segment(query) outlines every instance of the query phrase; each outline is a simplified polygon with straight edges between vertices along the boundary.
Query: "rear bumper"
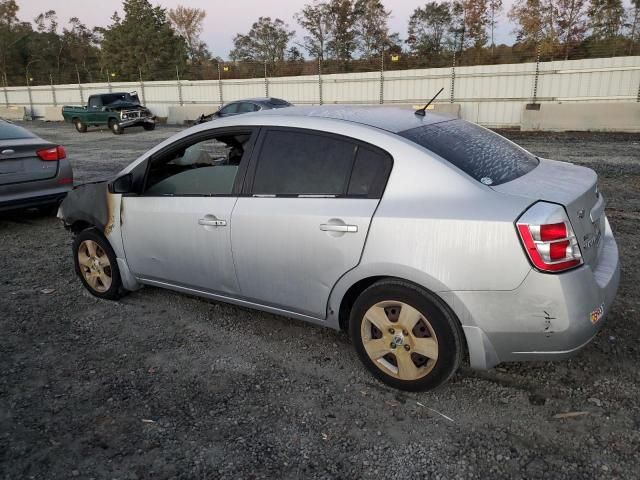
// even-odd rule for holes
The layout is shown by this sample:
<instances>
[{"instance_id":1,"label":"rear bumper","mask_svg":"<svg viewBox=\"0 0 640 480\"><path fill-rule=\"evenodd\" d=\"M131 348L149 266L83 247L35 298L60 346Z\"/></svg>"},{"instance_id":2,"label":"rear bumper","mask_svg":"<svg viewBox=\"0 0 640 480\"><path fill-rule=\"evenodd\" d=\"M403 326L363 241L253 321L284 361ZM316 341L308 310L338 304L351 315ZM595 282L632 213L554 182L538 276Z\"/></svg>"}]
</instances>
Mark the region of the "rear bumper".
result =
<instances>
[{"instance_id":1,"label":"rear bumper","mask_svg":"<svg viewBox=\"0 0 640 480\"><path fill-rule=\"evenodd\" d=\"M617 246L607 220L603 240L604 244L597 265L593 267L586 265L571 271L555 275L532 270L517 289L510 291L476 292L453 292L454 309L462 320L469 350L472 368L489 368L503 361L554 360L568 358L587 345L602 327L616 295L620 276Z\"/></svg>"},{"instance_id":2,"label":"rear bumper","mask_svg":"<svg viewBox=\"0 0 640 480\"><path fill-rule=\"evenodd\" d=\"M71 188L64 188L53 193L43 194L40 192L31 196L26 196L18 198L7 199L0 195L0 212L28 208L36 207L58 203L64 199L70 189Z\"/></svg>"}]
</instances>

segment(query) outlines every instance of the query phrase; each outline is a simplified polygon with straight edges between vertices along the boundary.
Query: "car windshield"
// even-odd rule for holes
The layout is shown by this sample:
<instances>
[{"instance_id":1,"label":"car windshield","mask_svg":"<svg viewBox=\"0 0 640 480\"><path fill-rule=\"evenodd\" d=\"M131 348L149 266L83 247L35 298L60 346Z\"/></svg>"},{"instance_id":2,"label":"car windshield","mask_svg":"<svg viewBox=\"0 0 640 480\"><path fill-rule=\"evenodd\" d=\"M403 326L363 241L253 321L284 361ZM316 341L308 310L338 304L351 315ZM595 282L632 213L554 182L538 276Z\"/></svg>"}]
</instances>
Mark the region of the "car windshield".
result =
<instances>
[{"instance_id":1,"label":"car windshield","mask_svg":"<svg viewBox=\"0 0 640 480\"><path fill-rule=\"evenodd\" d=\"M11 123L0 120L0 140L24 139L29 138L34 138L35 136L25 129Z\"/></svg>"},{"instance_id":2,"label":"car windshield","mask_svg":"<svg viewBox=\"0 0 640 480\"><path fill-rule=\"evenodd\" d=\"M496 185L513 180L529 172L537 166L539 162L536 157L499 135L487 129L463 120L452 120L439 123L421 126L401 132L399 134L440 156L462 170L476 180L488 185Z\"/></svg>"}]
</instances>

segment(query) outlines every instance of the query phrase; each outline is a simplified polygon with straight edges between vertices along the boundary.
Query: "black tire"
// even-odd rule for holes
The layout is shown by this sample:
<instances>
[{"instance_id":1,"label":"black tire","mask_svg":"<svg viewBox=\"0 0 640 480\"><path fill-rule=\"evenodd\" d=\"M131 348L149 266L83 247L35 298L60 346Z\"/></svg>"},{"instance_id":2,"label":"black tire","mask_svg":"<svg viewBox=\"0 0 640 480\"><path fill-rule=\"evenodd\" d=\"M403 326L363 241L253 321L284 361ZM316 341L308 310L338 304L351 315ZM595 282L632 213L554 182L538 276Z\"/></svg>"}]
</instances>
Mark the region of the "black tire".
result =
<instances>
[{"instance_id":1,"label":"black tire","mask_svg":"<svg viewBox=\"0 0 640 480\"><path fill-rule=\"evenodd\" d=\"M87 130L87 125L83 123L80 119L77 118L73 120L76 130L80 133L85 133Z\"/></svg>"},{"instance_id":2,"label":"black tire","mask_svg":"<svg viewBox=\"0 0 640 480\"><path fill-rule=\"evenodd\" d=\"M118 120L113 118L109 120L108 124L109 128L114 134L118 135L123 134L124 130L120 125Z\"/></svg>"},{"instance_id":3,"label":"black tire","mask_svg":"<svg viewBox=\"0 0 640 480\"><path fill-rule=\"evenodd\" d=\"M121 279L117 263L116 256L111 246L104 236L94 228L90 228L82 231L74 238L72 249L73 253L74 263L76 273L87 290L93 295L99 298L112 300L116 300L122 296L127 292L122 285ZM90 284L85 277L81 269L87 269L80 263L79 256L79 252L84 241L91 241L96 243L109 260L109 274L111 278L111 284L103 291L101 291Z\"/></svg>"},{"instance_id":4,"label":"black tire","mask_svg":"<svg viewBox=\"0 0 640 480\"><path fill-rule=\"evenodd\" d=\"M155 123L151 124L145 123L143 126L144 130L149 131L154 131L156 126Z\"/></svg>"},{"instance_id":5,"label":"black tire","mask_svg":"<svg viewBox=\"0 0 640 480\"><path fill-rule=\"evenodd\" d=\"M372 374L384 383L398 389L410 391L422 391L434 389L446 382L452 377L459 367L464 353L463 336L459 322L445 304L435 295L411 283L397 279L386 279L377 282L362 292L355 302L351 310L349 322L349 333L357 353L363 363ZM416 310L422 317L415 326L424 332L434 332L422 334L427 338L433 336L437 344L437 359L430 360L412 351L410 345L412 337L404 337L399 339L404 347L399 349L392 341L390 345L390 355L383 356L377 361L372 360L365 348L362 332L371 327L376 339L380 338L386 347L382 333L378 333L372 323L365 319L365 314L373 307L383 302L406 304ZM395 352L402 355L408 355L419 373L428 372L419 378L411 380L400 379L390 373L389 366L395 362L398 373L400 369ZM393 322L389 316L391 307L382 307L387 320ZM422 325L429 326L431 330L425 330ZM394 334L394 329L390 327L389 332Z\"/></svg>"}]
</instances>

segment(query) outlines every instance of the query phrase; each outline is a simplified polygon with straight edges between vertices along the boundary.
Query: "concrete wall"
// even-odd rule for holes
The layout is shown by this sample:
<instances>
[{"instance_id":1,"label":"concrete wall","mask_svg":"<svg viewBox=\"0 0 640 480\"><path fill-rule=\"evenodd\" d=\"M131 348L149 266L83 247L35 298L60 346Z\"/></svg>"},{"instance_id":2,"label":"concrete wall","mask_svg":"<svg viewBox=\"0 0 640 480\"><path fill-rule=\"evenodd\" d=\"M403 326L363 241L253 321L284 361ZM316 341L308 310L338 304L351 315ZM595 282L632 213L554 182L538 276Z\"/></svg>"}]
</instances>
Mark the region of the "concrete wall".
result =
<instances>
[{"instance_id":1,"label":"concrete wall","mask_svg":"<svg viewBox=\"0 0 640 480\"><path fill-rule=\"evenodd\" d=\"M26 116L26 108L21 106L4 106L0 108L0 118L11 120L23 120Z\"/></svg>"},{"instance_id":2,"label":"concrete wall","mask_svg":"<svg viewBox=\"0 0 640 480\"><path fill-rule=\"evenodd\" d=\"M142 101L159 117L169 117L169 108L180 106L183 110L174 110L172 120L181 123L199 114L201 108L211 108L236 99L269 95L284 98L295 104L305 105L322 103L329 104L423 104L439 90L444 88L435 105L459 104L462 118L491 127L520 127L524 105L532 102L536 72L536 63L492 65L444 68L373 72L315 75L226 80L129 82L0 88L0 104L27 107L27 114L41 117L45 115L45 106L83 105L91 94L112 91L137 91ZM537 88L538 103L617 102L636 102L640 85L640 56L546 62L540 64Z\"/></svg>"},{"instance_id":3,"label":"concrete wall","mask_svg":"<svg viewBox=\"0 0 640 480\"><path fill-rule=\"evenodd\" d=\"M207 115L218 110L219 106L211 104L209 105L200 105L170 106L168 108L167 123L172 124L183 124L186 122L195 120L203 114Z\"/></svg>"},{"instance_id":4,"label":"concrete wall","mask_svg":"<svg viewBox=\"0 0 640 480\"><path fill-rule=\"evenodd\" d=\"M523 109L521 129L525 131L603 131L640 132L640 103L548 103L540 104L538 109Z\"/></svg>"},{"instance_id":5,"label":"concrete wall","mask_svg":"<svg viewBox=\"0 0 640 480\"><path fill-rule=\"evenodd\" d=\"M59 106L55 107L51 106L47 106L44 110L44 121L64 121L62 113L62 107Z\"/></svg>"}]
</instances>

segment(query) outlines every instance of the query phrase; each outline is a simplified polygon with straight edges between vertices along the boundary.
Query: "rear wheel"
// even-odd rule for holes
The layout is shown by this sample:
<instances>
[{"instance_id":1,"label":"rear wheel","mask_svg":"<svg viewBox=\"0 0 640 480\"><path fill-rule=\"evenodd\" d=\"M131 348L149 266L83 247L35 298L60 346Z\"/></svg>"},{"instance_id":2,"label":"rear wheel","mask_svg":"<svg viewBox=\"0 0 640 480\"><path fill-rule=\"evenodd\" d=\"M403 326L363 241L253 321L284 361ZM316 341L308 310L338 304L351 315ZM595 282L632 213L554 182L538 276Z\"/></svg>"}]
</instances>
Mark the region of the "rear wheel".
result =
<instances>
[{"instance_id":1,"label":"rear wheel","mask_svg":"<svg viewBox=\"0 0 640 480\"><path fill-rule=\"evenodd\" d=\"M458 322L436 296L412 284L400 280L390 279L378 282L367 289L355 300L350 317L350 335L361 361L381 381L395 388L412 391L432 390L447 381L459 367L463 355L462 336Z\"/></svg>"},{"instance_id":2,"label":"rear wheel","mask_svg":"<svg viewBox=\"0 0 640 480\"><path fill-rule=\"evenodd\" d=\"M122 134L124 130L123 129L120 125L117 119L110 119L108 125L110 129L113 133L117 135Z\"/></svg>"},{"instance_id":3,"label":"rear wheel","mask_svg":"<svg viewBox=\"0 0 640 480\"><path fill-rule=\"evenodd\" d=\"M149 124L145 123L144 125L143 123L143 128L147 131L151 131L155 129L155 123L151 124Z\"/></svg>"},{"instance_id":4,"label":"rear wheel","mask_svg":"<svg viewBox=\"0 0 640 480\"><path fill-rule=\"evenodd\" d=\"M75 269L83 284L88 291L96 297L115 300L122 296L125 292L121 280L115 254L108 241L94 228L81 231L75 238L73 244L73 250Z\"/></svg>"},{"instance_id":5,"label":"rear wheel","mask_svg":"<svg viewBox=\"0 0 640 480\"><path fill-rule=\"evenodd\" d=\"M74 124L77 131L81 133L85 133L87 130L87 125L83 123L80 119L74 119Z\"/></svg>"}]
</instances>

